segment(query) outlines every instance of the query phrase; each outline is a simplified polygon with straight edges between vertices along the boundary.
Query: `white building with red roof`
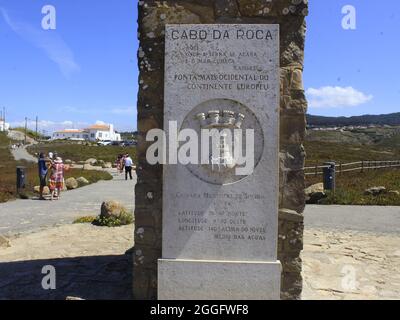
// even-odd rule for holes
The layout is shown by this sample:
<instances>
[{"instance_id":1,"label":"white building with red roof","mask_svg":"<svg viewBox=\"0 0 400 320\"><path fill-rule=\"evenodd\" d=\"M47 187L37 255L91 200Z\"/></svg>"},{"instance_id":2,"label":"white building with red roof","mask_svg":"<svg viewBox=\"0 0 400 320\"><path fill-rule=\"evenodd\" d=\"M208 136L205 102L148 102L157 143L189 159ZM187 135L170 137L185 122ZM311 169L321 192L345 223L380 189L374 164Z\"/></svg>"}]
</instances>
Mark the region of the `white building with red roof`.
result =
<instances>
[{"instance_id":1,"label":"white building with red roof","mask_svg":"<svg viewBox=\"0 0 400 320\"><path fill-rule=\"evenodd\" d=\"M121 135L114 130L114 126L111 124L97 124L89 127L85 129L67 129L59 131L54 132L52 139L55 140L74 140L81 141L86 140L95 142L98 141L121 141Z\"/></svg>"},{"instance_id":2,"label":"white building with red roof","mask_svg":"<svg viewBox=\"0 0 400 320\"><path fill-rule=\"evenodd\" d=\"M0 132L6 132L8 131L10 127L9 123L6 123L4 119L0 117Z\"/></svg>"}]
</instances>

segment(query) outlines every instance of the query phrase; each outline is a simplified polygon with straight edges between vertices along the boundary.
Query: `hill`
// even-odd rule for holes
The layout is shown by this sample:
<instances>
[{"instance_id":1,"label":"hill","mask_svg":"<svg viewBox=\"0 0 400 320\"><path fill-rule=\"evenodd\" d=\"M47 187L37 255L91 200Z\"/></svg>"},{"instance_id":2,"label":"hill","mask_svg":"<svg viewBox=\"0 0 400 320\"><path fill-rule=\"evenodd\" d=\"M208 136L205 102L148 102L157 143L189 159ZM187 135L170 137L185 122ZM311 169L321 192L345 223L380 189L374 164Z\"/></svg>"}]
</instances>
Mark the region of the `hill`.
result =
<instances>
[{"instance_id":1,"label":"hill","mask_svg":"<svg viewBox=\"0 0 400 320\"><path fill-rule=\"evenodd\" d=\"M383 125L400 126L400 113L391 113L393 114L371 115L367 115L348 117L328 117L311 115L307 115L307 125L317 127L324 126L358 126L379 125Z\"/></svg>"}]
</instances>

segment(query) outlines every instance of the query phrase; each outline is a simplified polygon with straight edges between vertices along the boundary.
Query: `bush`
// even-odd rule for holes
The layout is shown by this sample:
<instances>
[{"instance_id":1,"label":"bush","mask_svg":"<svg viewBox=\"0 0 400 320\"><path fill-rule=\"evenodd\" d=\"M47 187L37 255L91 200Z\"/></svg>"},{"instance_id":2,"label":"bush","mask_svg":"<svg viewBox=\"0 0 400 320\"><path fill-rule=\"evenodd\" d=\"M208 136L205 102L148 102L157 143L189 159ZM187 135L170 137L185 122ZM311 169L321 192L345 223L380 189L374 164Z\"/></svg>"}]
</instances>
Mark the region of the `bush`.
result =
<instances>
[{"instance_id":1,"label":"bush","mask_svg":"<svg viewBox=\"0 0 400 320\"><path fill-rule=\"evenodd\" d=\"M93 223L96 218L95 216L84 216L86 217L82 217L77 219L72 223L74 224L78 224Z\"/></svg>"},{"instance_id":2,"label":"bush","mask_svg":"<svg viewBox=\"0 0 400 320\"><path fill-rule=\"evenodd\" d=\"M133 213L131 212L124 211L118 216L102 217L98 217L93 221L93 225L98 226L115 227L132 224L134 222Z\"/></svg>"}]
</instances>

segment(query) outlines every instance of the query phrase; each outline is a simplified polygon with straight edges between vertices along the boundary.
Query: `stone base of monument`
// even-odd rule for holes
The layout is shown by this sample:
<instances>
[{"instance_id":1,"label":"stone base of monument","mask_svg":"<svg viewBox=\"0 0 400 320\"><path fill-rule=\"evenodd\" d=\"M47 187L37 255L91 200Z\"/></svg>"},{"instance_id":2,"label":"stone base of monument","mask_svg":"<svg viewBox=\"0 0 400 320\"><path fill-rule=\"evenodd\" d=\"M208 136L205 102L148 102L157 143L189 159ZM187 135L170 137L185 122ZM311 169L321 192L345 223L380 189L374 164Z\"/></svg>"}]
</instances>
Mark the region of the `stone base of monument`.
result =
<instances>
[{"instance_id":1,"label":"stone base of monument","mask_svg":"<svg viewBox=\"0 0 400 320\"><path fill-rule=\"evenodd\" d=\"M240 262L201 260L174 260L162 259L158 261L158 296L159 300L280 300L281 263L279 261L273 262Z\"/></svg>"}]
</instances>

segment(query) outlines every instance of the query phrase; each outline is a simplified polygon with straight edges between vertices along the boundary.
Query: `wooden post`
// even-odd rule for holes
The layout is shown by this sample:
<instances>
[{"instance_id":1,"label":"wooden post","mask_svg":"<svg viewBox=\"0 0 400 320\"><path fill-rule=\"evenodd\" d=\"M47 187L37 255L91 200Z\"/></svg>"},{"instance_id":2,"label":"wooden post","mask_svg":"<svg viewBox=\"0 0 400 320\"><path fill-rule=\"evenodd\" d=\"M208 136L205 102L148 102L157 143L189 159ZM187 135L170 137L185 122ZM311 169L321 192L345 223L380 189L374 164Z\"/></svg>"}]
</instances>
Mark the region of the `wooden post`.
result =
<instances>
[{"instance_id":1,"label":"wooden post","mask_svg":"<svg viewBox=\"0 0 400 320\"><path fill-rule=\"evenodd\" d=\"M364 171L364 161L362 161L361 173L365 172Z\"/></svg>"},{"instance_id":2,"label":"wooden post","mask_svg":"<svg viewBox=\"0 0 400 320\"><path fill-rule=\"evenodd\" d=\"M319 176L318 175L318 163L316 160L315 171L315 177Z\"/></svg>"}]
</instances>

